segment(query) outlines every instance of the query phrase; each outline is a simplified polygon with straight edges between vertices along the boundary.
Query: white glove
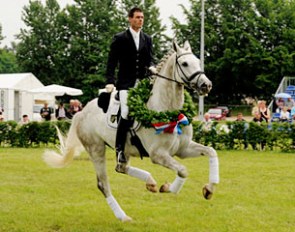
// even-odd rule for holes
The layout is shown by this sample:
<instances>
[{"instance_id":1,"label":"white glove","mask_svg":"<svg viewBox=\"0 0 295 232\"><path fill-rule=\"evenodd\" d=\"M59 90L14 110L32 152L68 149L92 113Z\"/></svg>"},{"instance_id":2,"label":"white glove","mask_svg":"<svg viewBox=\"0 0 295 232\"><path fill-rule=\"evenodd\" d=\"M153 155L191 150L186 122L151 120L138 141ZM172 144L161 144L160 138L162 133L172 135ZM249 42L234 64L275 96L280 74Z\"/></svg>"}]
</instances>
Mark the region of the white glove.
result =
<instances>
[{"instance_id":1,"label":"white glove","mask_svg":"<svg viewBox=\"0 0 295 232\"><path fill-rule=\"evenodd\" d=\"M151 73L153 74L157 74L157 70L155 66L151 66L148 68Z\"/></svg>"},{"instance_id":2,"label":"white glove","mask_svg":"<svg viewBox=\"0 0 295 232\"><path fill-rule=\"evenodd\" d=\"M107 84L105 87L107 93L111 93L114 89L114 84Z\"/></svg>"}]
</instances>

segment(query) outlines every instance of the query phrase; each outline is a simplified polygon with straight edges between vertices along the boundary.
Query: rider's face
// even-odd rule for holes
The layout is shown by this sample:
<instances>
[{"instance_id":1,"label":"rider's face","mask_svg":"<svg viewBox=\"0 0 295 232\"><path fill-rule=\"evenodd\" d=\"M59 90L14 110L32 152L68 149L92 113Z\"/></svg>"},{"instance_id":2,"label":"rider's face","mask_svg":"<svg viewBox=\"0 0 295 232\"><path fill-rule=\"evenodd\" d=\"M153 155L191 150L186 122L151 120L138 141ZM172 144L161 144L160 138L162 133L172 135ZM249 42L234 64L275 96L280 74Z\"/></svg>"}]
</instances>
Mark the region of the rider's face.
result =
<instances>
[{"instance_id":1,"label":"rider's face","mask_svg":"<svg viewBox=\"0 0 295 232\"><path fill-rule=\"evenodd\" d=\"M129 22L132 29L136 31L140 30L142 28L144 21L144 17L143 12L134 12L133 17L129 17Z\"/></svg>"}]
</instances>

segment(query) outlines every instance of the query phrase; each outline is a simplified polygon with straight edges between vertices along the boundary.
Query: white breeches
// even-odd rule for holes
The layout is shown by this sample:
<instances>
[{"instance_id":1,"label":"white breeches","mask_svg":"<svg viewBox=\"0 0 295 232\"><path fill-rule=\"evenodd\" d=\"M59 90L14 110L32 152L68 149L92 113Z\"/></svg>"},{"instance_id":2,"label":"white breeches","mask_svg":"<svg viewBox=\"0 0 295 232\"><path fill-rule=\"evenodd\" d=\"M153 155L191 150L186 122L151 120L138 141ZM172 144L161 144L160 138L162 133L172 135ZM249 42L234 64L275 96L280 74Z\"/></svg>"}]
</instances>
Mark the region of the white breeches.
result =
<instances>
[{"instance_id":1,"label":"white breeches","mask_svg":"<svg viewBox=\"0 0 295 232\"><path fill-rule=\"evenodd\" d=\"M119 92L120 104L121 110L121 114L122 118L126 120L128 119L129 109L127 103L128 94L128 90L120 90Z\"/></svg>"}]
</instances>

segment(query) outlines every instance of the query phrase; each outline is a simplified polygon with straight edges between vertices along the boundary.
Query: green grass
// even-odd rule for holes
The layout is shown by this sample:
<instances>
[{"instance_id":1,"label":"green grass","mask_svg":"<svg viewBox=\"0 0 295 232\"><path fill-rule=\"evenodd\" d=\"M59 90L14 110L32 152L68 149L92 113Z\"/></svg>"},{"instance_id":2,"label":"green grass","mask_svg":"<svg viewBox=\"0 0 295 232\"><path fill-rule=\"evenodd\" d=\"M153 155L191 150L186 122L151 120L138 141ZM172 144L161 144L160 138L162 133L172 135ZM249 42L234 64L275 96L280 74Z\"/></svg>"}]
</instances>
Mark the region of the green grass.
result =
<instances>
[{"instance_id":1,"label":"green grass","mask_svg":"<svg viewBox=\"0 0 295 232\"><path fill-rule=\"evenodd\" d=\"M190 174L182 190L178 195L170 194L151 193L145 190L145 184L128 176L115 173L114 169L115 163L113 151L108 150L108 171L113 194L127 214L134 219L131 223L123 223L117 220L109 208L103 196L96 188L96 178L92 164L85 153L69 166L63 169L53 169L46 166L41 159L43 149L24 149L0 148L0 232L21 231L35 232L49 231L92 232L96 231L119 231L123 232L142 231L152 232L157 231L234 231L264 231L295 231L295 167L295 155L276 152L230 151L219 151L221 182L212 200L208 201L202 198L201 189L208 179L208 159L204 157L179 161L187 167ZM133 166L144 168L151 172L160 185L166 181L172 181L175 177L173 172L162 167L153 164L147 159L132 159Z\"/></svg>"}]
</instances>

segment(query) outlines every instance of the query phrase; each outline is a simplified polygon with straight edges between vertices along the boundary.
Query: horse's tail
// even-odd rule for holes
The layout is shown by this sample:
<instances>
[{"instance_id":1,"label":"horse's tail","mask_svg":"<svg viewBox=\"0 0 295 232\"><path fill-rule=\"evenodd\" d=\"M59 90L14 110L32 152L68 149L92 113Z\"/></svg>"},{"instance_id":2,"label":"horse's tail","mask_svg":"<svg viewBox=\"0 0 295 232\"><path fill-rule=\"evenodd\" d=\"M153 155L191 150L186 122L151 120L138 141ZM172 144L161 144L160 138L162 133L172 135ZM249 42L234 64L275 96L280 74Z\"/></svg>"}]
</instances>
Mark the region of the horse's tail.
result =
<instances>
[{"instance_id":1,"label":"horse's tail","mask_svg":"<svg viewBox=\"0 0 295 232\"><path fill-rule=\"evenodd\" d=\"M44 153L43 158L46 163L50 166L56 168L61 168L66 166L70 164L75 156L79 155L82 149L81 150L82 145L77 135L77 125L80 120L81 115L80 111L74 115L68 134L65 137L61 132L58 127L56 127L57 131L57 133L60 143L59 149L60 153L58 153L52 150L46 150Z\"/></svg>"}]
</instances>

